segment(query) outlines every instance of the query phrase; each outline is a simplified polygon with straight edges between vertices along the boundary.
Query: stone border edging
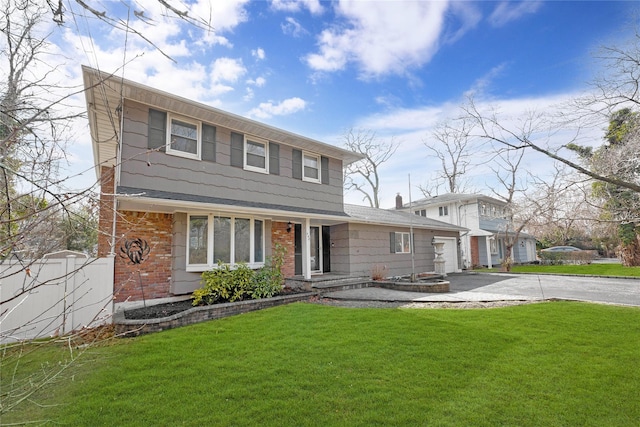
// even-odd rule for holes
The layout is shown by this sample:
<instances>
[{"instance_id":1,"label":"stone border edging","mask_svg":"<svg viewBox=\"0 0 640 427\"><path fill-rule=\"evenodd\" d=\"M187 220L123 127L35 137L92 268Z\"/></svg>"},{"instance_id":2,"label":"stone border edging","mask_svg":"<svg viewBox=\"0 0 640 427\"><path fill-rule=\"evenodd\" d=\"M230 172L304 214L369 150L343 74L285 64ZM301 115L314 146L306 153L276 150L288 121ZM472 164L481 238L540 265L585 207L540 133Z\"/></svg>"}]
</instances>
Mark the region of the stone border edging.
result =
<instances>
[{"instance_id":1,"label":"stone border edging","mask_svg":"<svg viewBox=\"0 0 640 427\"><path fill-rule=\"evenodd\" d=\"M276 297L242 301L230 303L216 304L205 306L197 306L176 314L162 318L154 319L126 319L123 311L114 312L113 319L116 336L131 337L166 330L197 323L208 320L217 319L239 314L286 304L294 302L307 300L317 294L313 292L300 294L276 296Z\"/></svg>"}]
</instances>

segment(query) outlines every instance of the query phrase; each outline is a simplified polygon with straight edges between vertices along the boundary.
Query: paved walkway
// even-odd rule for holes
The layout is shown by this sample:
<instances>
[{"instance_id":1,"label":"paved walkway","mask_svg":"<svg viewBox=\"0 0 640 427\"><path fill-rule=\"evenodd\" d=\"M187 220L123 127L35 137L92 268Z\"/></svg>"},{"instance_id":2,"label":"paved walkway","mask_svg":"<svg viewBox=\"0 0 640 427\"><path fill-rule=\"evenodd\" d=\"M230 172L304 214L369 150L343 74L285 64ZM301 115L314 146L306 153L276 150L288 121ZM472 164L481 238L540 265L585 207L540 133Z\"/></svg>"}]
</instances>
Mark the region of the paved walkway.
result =
<instances>
[{"instance_id":1,"label":"paved walkway","mask_svg":"<svg viewBox=\"0 0 640 427\"><path fill-rule=\"evenodd\" d=\"M335 299L404 302L458 302L563 299L636 306L640 306L640 279L633 279L547 275L484 273L457 273L448 276L451 292L440 294L397 291L379 288L368 288L331 292L324 296Z\"/></svg>"}]
</instances>

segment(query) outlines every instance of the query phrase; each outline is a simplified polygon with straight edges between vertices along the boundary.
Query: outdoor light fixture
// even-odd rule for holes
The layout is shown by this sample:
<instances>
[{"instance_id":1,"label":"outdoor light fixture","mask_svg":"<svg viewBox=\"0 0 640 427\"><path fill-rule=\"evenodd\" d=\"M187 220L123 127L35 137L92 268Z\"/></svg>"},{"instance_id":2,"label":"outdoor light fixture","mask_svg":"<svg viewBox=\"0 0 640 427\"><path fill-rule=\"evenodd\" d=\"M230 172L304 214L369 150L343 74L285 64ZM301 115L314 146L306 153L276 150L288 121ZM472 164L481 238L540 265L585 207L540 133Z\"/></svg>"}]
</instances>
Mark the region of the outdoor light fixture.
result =
<instances>
[{"instance_id":1,"label":"outdoor light fixture","mask_svg":"<svg viewBox=\"0 0 640 427\"><path fill-rule=\"evenodd\" d=\"M290 220L287 225L287 231L289 234L292 228L292 223Z\"/></svg>"},{"instance_id":2,"label":"outdoor light fixture","mask_svg":"<svg viewBox=\"0 0 640 427\"><path fill-rule=\"evenodd\" d=\"M431 244L433 246L435 245L436 241L435 237L436 236L432 237Z\"/></svg>"}]
</instances>

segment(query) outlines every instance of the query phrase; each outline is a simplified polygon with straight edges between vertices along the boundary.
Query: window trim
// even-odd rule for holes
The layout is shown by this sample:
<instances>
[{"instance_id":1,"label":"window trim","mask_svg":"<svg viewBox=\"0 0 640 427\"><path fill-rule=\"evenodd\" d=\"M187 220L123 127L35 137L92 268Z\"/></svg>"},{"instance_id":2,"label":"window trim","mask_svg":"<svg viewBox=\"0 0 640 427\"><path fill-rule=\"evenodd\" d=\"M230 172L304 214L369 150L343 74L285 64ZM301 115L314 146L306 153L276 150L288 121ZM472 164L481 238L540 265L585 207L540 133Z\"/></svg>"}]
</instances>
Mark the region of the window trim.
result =
<instances>
[{"instance_id":1,"label":"window trim","mask_svg":"<svg viewBox=\"0 0 640 427\"><path fill-rule=\"evenodd\" d=\"M447 205L443 206L440 206L439 209L439 215L440 217L449 216L448 207Z\"/></svg>"},{"instance_id":2,"label":"window trim","mask_svg":"<svg viewBox=\"0 0 640 427\"><path fill-rule=\"evenodd\" d=\"M408 232L395 232L396 241L397 243L397 238L399 234L403 236L401 238L402 246L401 244L402 249L401 251L397 251L397 245L395 253L398 254L410 254L411 252L411 234ZM405 234L408 241L408 251L405 251Z\"/></svg>"},{"instance_id":3,"label":"window trim","mask_svg":"<svg viewBox=\"0 0 640 427\"><path fill-rule=\"evenodd\" d=\"M269 164L270 160L269 153L269 141L264 139L250 136L245 134L244 136L243 155L243 169L246 170L260 173L269 174ZM265 167L261 168L247 164L248 148L247 150L248 143L261 144L263 145L265 152L264 161L265 159Z\"/></svg>"},{"instance_id":4,"label":"window trim","mask_svg":"<svg viewBox=\"0 0 640 427\"><path fill-rule=\"evenodd\" d=\"M169 112L167 112L166 135L166 153L175 156L198 160L201 160L202 148L202 122L191 118ZM171 135L172 137L171 129L172 119L196 126L196 136L197 151L195 154L171 148Z\"/></svg>"},{"instance_id":5,"label":"window trim","mask_svg":"<svg viewBox=\"0 0 640 427\"><path fill-rule=\"evenodd\" d=\"M249 241L250 261L246 263L249 268L259 268L265 265L265 239L266 219L259 217L255 217L250 215L219 213L198 212L187 212L185 267L186 272L201 272L217 268L217 262L214 258L214 217L230 218L230 239L229 243L230 257L230 263L228 263L232 268L240 263L235 263L235 219L248 219L250 231L249 234ZM207 216L207 264L189 264L190 252L190 240L191 218ZM262 221L261 238L262 249L261 247L262 261L255 261L255 221Z\"/></svg>"},{"instance_id":6,"label":"window trim","mask_svg":"<svg viewBox=\"0 0 640 427\"><path fill-rule=\"evenodd\" d=\"M321 156L317 154L303 151L302 154L302 180L306 182L311 182L320 184L322 181L322 173ZM305 157L314 158L316 161L317 165L316 169L318 173L318 177L316 178L307 177L305 174Z\"/></svg>"}]
</instances>

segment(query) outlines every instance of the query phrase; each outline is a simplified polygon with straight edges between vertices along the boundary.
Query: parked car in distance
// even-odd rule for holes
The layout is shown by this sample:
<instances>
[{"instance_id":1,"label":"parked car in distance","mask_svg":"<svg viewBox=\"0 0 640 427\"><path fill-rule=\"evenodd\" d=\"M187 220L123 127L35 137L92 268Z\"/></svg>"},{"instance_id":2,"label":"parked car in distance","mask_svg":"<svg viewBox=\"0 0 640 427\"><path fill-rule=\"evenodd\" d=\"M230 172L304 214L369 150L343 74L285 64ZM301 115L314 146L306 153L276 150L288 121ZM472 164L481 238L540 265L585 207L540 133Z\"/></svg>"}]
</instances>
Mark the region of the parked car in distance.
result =
<instances>
[{"instance_id":1,"label":"parked car in distance","mask_svg":"<svg viewBox=\"0 0 640 427\"><path fill-rule=\"evenodd\" d=\"M543 252L565 252L582 251L582 249L576 247L570 246L553 246L555 247L551 247L544 249L540 250Z\"/></svg>"}]
</instances>

